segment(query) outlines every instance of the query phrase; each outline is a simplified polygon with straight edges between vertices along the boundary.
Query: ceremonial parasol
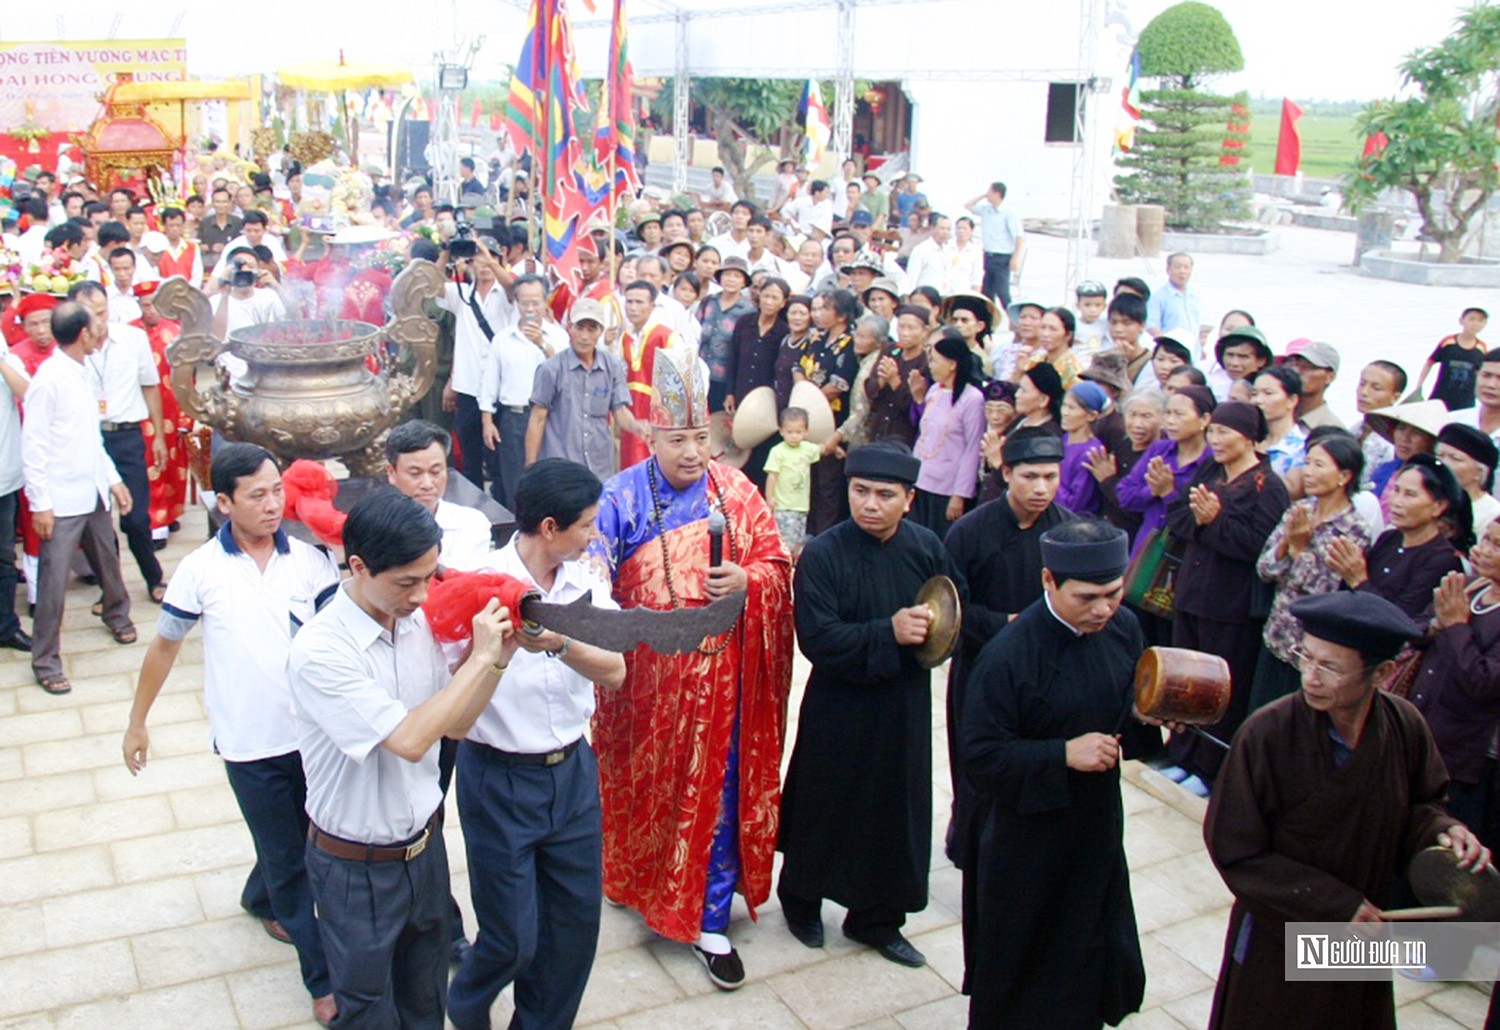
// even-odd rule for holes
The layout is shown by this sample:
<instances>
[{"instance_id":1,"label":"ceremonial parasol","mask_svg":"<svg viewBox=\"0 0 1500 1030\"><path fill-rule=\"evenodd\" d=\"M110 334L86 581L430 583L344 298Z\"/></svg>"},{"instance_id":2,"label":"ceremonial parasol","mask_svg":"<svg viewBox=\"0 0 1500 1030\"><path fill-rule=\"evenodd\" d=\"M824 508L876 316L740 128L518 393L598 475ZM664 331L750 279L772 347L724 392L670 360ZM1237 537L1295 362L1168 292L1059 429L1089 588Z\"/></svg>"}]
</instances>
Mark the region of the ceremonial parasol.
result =
<instances>
[{"instance_id":1,"label":"ceremonial parasol","mask_svg":"<svg viewBox=\"0 0 1500 1030\"><path fill-rule=\"evenodd\" d=\"M341 51L337 62L320 61L295 63L278 69L276 75L279 85L307 92L339 93L344 111L346 142L351 160L357 164L356 149L357 132L354 131L348 109L346 91L394 88L415 81L409 67L397 64L373 62L347 62Z\"/></svg>"}]
</instances>

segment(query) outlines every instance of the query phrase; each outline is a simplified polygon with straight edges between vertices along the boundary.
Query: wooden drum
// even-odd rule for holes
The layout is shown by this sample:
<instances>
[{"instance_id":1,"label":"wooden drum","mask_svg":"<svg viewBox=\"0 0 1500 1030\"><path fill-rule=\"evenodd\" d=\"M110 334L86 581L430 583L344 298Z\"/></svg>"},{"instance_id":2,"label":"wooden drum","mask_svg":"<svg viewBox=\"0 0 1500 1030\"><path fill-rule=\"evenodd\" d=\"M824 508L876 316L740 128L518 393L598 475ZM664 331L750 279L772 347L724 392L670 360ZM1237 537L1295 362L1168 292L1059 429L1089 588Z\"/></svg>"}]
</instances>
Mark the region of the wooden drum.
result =
<instances>
[{"instance_id":1,"label":"wooden drum","mask_svg":"<svg viewBox=\"0 0 1500 1030\"><path fill-rule=\"evenodd\" d=\"M1151 647L1146 649L1137 664L1134 676L1135 705L1141 714L1165 721L1174 721L1189 725L1210 725L1219 721L1228 708L1231 692L1231 674L1226 661L1220 657L1188 649L1165 647Z\"/></svg>"}]
</instances>

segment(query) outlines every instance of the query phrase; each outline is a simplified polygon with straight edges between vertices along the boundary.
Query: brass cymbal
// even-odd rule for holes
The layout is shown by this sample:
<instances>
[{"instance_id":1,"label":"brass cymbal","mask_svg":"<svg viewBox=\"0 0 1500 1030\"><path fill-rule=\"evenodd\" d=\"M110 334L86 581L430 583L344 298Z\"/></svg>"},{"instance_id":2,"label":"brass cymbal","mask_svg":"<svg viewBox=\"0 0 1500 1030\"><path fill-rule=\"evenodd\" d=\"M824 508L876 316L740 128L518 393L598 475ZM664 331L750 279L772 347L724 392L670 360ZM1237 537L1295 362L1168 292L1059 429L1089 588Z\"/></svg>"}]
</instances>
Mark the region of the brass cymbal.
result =
<instances>
[{"instance_id":1,"label":"brass cymbal","mask_svg":"<svg viewBox=\"0 0 1500 1030\"><path fill-rule=\"evenodd\" d=\"M1500 875L1492 868L1478 874L1457 867L1457 859L1451 849L1433 846L1416 853L1406 873L1412 891L1425 906L1455 905L1462 908L1464 920L1482 922L1500 920Z\"/></svg>"},{"instance_id":2,"label":"brass cymbal","mask_svg":"<svg viewBox=\"0 0 1500 1030\"><path fill-rule=\"evenodd\" d=\"M939 574L926 581L919 590L914 604L928 606L932 613L926 640L917 649L916 656L919 666L929 669L939 666L951 656L957 645L961 627L961 602L955 584L949 577Z\"/></svg>"}]
</instances>

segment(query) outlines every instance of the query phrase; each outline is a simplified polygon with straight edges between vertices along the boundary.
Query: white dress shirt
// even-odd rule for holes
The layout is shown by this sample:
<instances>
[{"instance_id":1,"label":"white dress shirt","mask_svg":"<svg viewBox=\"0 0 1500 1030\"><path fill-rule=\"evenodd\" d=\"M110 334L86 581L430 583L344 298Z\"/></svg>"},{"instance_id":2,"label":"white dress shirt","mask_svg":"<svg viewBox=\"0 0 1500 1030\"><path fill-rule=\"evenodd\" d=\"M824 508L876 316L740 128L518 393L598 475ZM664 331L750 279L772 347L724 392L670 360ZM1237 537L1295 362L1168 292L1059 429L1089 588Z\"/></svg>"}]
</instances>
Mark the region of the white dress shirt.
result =
<instances>
[{"instance_id":1,"label":"white dress shirt","mask_svg":"<svg viewBox=\"0 0 1500 1030\"><path fill-rule=\"evenodd\" d=\"M834 212L833 200L829 197L815 203L809 193L796 197L783 209L782 217L800 233L807 236L812 236L815 230L820 231L826 236L831 235Z\"/></svg>"},{"instance_id":2,"label":"white dress shirt","mask_svg":"<svg viewBox=\"0 0 1500 1030\"><path fill-rule=\"evenodd\" d=\"M497 282L491 285L488 293L481 295L474 285L445 283L444 294L436 300L436 305L455 314L455 343L450 382L455 392L477 398L481 391L484 362L491 348L491 341L481 329L469 301L471 295L497 340L506 331L512 320L511 304L503 288Z\"/></svg>"},{"instance_id":3,"label":"white dress shirt","mask_svg":"<svg viewBox=\"0 0 1500 1030\"><path fill-rule=\"evenodd\" d=\"M319 602L329 600L339 585L339 570L326 552L277 530L274 550L264 570L237 545L227 520L214 537L183 558L169 582L158 622L158 636L179 641L201 620L204 638L204 694L215 749L226 761L253 761L292 753L298 747L298 726L292 712L287 663L294 634L314 616Z\"/></svg>"},{"instance_id":4,"label":"white dress shirt","mask_svg":"<svg viewBox=\"0 0 1500 1030\"><path fill-rule=\"evenodd\" d=\"M22 425L22 454L27 500L33 512L50 511L58 518L92 514L101 502L107 511L112 503L110 488L122 479L103 446L99 393L83 364L66 353L57 353L39 367L25 396L26 416Z\"/></svg>"},{"instance_id":5,"label":"white dress shirt","mask_svg":"<svg viewBox=\"0 0 1500 1030\"><path fill-rule=\"evenodd\" d=\"M731 256L748 257L750 246L747 233L746 238L736 241L731 233L726 232L709 240L708 245L713 246L720 254L721 260Z\"/></svg>"},{"instance_id":6,"label":"white dress shirt","mask_svg":"<svg viewBox=\"0 0 1500 1030\"><path fill-rule=\"evenodd\" d=\"M489 519L477 509L440 499L433 517L443 532L439 560L443 567L460 571L471 571L484 566L493 548L492 526Z\"/></svg>"},{"instance_id":7,"label":"white dress shirt","mask_svg":"<svg viewBox=\"0 0 1500 1030\"><path fill-rule=\"evenodd\" d=\"M140 305L132 289L120 290L111 278L105 285L108 309L108 320L113 323L128 323L141 317Z\"/></svg>"},{"instance_id":8,"label":"white dress shirt","mask_svg":"<svg viewBox=\"0 0 1500 1030\"><path fill-rule=\"evenodd\" d=\"M914 247L909 258L906 271L908 293L924 286L930 286L945 296L954 291L949 288L949 273L954 251L952 242L940 245L930 237Z\"/></svg>"},{"instance_id":9,"label":"white dress shirt","mask_svg":"<svg viewBox=\"0 0 1500 1030\"><path fill-rule=\"evenodd\" d=\"M537 754L557 750L581 739L595 708L594 685L560 659L519 648L510 660L502 684L469 732L469 738L494 748L513 753ZM563 563L556 572L552 588L543 595L545 603L566 604L588 595L596 608L618 610L609 585L586 559ZM491 556L487 567L530 581L535 580L517 552L517 536Z\"/></svg>"},{"instance_id":10,"label":"white dress shirt","mask_svg":"<svg viewBox=\"0 0 1500 1030\"><path fill-rule=\"evenodd\" d=\"M39 264L42 255L45 250L45 237L48 231L48 226L44 224L32 226L18 237L16 251L24 274L29 271L31 266Z\"/></svg>"},{"instance_id":11,"label":"white dress shirt","mask_svg":"<svg viewBox=\"0 0 1500 1030\"><path fill-rule=\"evenodd\" d=\"M984 270L984 256L982 248L978 240L971 237L969 243L961 249L954 243L950 244L948 283L950 292L958 292L965 291L978 292L982 289ZM1107 317L1105 317L1106 332L1107 336Z\"/></svg>"},{"instance_id":12,"label":"white dress shirt","mask_svg":"<svg viewBox=\"0 0 1500 1030\"><path fill-rule=\"evenodd\" d=\"M536 370L550 355L525 336L517 324L505 329L498 331L483 364L478 401L479 410L493 413L499 408L528 408ZM568 334L553 322L542 322L543 343L555 353L569 346Z\"/></svg>"},{"instance_id":13,"label":"white dress shirt","mask_svg":"<svg viewBox=\"0 0 1500 1030\"><path fill-rule=\"evenodd\" d=\"M413 764L381 745L413 710L449 683L448 664L421 611L397 621L392 634L350 598L347 584L336 591L332 601L297 632L290 649L290 688L298 729L298 744L307 781L306 810L312 822L326 833L363 844L388 845L417 836L441 803L437 741Z\"/></svg>"},{"instance_id":14,"label":"white dress shirt","mask_svg":"<svg viewBox=\"0 0 1500 1030\"><path fill-rule=\"evenodd\" d=\"M96 393L104 398L105 406L99 419L104 422L141 422L150 416L141 387L159 385L160 375L146 333L137 327L112 322L109 326L109 338L101 349L86 357L84 364Z\"/></svg>"},{"instance_id":15,"label":"white dress shirt","mask_svg":"<svg viewBox=\"0 0 1500 1030\"><path fill-rule=\"evenodd\" d=\"M21 427L18 409L8 382L0 378L0 497L22 489L24 478L21 454ZM19 357L9 353L8 348L0 348L3 352L0 358L24 379L28 379L24 365Z\"/></svg>"}]
</instances>

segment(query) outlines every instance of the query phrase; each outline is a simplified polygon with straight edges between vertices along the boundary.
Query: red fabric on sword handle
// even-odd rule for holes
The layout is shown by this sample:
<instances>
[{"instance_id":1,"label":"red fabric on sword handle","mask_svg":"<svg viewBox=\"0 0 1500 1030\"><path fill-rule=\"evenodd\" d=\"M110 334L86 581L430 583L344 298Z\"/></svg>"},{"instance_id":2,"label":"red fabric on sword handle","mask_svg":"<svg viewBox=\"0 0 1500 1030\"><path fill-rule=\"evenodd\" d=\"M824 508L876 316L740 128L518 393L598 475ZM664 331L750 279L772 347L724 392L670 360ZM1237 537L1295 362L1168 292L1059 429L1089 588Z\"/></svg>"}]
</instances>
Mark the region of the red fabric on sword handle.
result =
<instances>
[{"instance_id":1,"label":"red fabric on sword handle","mask_svg":"<svg viewBox=\"0 0 1500 1030\"><path fill-rule=\"evenodd\" d=\"M333 502L338 492L338 483L321 463L305 459L297 459L283 472L282 481L285 500L285 516L302 523L321 541L332 546L342 546L342 534L347 515L335 508Z\"/></svg>"},{"instance_id":2,"label":"red fabric on sword handle","mask_svg":"<svg viewBox=\"0 0 1500 1030\"><path fill-rule=\"evenodd\" d=\"M495 572L462 572L448 571L429 588L427 598L422 607L432 633L439 642L450 643L471 639L473 618L491 598L496 598L508 612L514 626L520 630L522 602L529 596L541 596L534 583L507 574Z\"/></svg>"}]
</instances>

